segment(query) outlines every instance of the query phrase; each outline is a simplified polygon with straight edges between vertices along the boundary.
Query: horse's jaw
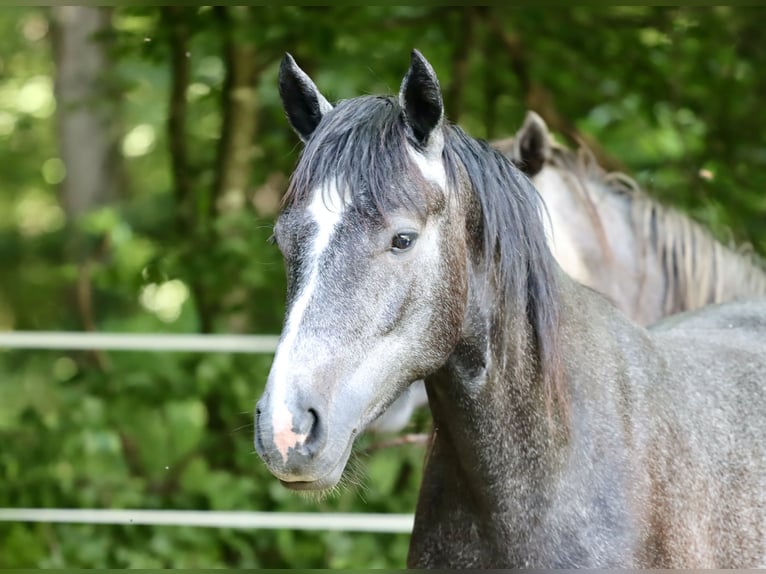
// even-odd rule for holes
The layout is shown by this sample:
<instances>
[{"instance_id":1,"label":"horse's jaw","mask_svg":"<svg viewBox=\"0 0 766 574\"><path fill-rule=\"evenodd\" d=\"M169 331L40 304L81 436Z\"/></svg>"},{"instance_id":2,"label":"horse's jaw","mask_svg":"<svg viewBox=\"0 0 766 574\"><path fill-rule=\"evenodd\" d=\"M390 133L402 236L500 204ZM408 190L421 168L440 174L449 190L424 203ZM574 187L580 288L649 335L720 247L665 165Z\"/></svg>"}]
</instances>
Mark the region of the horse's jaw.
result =
<instances>
[{"instance_id":1,"label":"horse's jaw","mask_svg":"<svg viewBox=\"0 0 766 574\"><path fill-rule=\"evenodd\" d=\"M313 341L300 345L289 359L292 368L280 379L282 373L278 367L272 369L266 390L257 405L255 447L270 472L287 488L300 491L321 491L332 489L341 481L351 455L355 439L399 398L410 391L410 382L420 374L402 368L400 357L404 351L385 340L360 358L361 351L354 346L351 351L337 349L335 360L325 361L320 358L330 356L330 349L322 350L321 342ZM309 370L311 358L319 363Z\"/></svg>"}]
</instances>

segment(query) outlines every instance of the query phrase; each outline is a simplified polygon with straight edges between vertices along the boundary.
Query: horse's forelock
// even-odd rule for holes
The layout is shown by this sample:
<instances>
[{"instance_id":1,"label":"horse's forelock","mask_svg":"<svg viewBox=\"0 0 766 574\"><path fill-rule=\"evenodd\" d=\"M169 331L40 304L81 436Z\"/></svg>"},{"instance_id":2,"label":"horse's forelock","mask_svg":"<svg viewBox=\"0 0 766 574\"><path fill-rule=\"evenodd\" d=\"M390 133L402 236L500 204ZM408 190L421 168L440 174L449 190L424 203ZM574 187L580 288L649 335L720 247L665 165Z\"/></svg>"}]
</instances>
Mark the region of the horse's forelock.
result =
<instances>
[{"instance_id":1,"label":"horse's forelock","mask_svg":"<svg viewBox=\"0 0 766 574\"><path fill-rule=\"evenodd\" d=\"M412 148L403 120L401 107L394 97L365 96L338 103L332 111L326 114L311 138L307 142L292 176L283 200L283 206L306 205L313 190L319 188L332 179L339 189L348 190L352 208L365 211L372 207L384 216L393 209L403 206L422 214L424 207L423 198L417 192L416 186L408 185L412 178L422 178L422 174L410 155Z\"/></svg>"}]
</instances>

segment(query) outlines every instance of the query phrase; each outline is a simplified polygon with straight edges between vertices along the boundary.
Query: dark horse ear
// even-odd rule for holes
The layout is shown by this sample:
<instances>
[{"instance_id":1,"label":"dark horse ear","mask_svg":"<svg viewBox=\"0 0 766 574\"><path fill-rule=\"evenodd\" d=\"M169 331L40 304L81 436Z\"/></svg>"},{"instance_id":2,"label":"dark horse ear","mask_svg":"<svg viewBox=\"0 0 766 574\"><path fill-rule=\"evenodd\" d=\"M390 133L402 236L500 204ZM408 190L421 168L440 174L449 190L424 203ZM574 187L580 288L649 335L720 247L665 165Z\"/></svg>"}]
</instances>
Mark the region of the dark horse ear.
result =
<instances>
[{"instance_id":1,"label":"dark horse ear","mask_svg":"<svg viewBox=\"0 0 766 574\"><path fill-rule=\"evenodd\" d=\"M281 99L288 119L291 125L303 142L307 141L318 125L324 114L332 110L332 106L319 91L311 79L296 63L290 54L286 53L281 63L278 82Z\"/></svg>"},{"instance_id":2,"label":"dark horse ear","mask_svg":"<svg viewBox=\"0 0 766 574\"><path fill-rule=\"evenodd\" d=\"M551 153L550 133L544 120L534 111L528 111L523 124L515 136L513 154L515 163L527 176L531 177L537 174L543 169L545 162L550 159Z\"/></svg>"},{"instance_id":3,"label":"dark horse ear","mask_svg":"<svg viewBox=\"0 0 766 574\"><path fill-rule=\"evenodd\" d=\"M402 82L399 94L399 101L404 111L405 119L415 139L421 147L427 148L430 136L436 127L440 125L443 117L443 103L438 79L433 69L429 63L418 50L413 50L411 56L411 65Z\"/></svg>"}]
</instances>

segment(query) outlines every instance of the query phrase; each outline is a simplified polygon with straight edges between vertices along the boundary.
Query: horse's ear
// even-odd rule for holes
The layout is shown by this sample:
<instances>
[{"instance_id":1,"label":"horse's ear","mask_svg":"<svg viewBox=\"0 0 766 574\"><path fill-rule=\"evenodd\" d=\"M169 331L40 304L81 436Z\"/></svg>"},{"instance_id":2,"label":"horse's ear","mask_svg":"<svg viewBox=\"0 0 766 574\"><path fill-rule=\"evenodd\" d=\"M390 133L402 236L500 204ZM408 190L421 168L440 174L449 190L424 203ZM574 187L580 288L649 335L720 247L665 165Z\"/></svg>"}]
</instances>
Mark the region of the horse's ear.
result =
<instances>
[{"instance_id":1,"label":"horse's ear","mask_svg":"<svg viewBox=\"0 0 766 574\"><path fill-rule=\"evenodd\" d=\"M281 63L279 74L279 91L287 117L291 125L303 142L307 141L318 125L324 115L334 108L319 91L312 80L296 63L290 54L286 53Z\"/></svg>"},{"instance_id":2,"label":"horse's ear","mask_svg":"<svg viewBox=\"0 0 766 574\"><path fill-rule=\"evenodd\" d=\"M539 173L551 156L551 137L547 125L539 115L533 111L528 111L523 124L515 136L513 153L514 159L519 167L527 176L531 177Z\"/></svg>"},{"instance_id":3,"label":"horse's ear","mask_svg":"<svg viewBox=\"0 0 766 574\"><path fill-rule=\"evenodd\" d=\"M413 50L411 56L411 65L402 82L399 94L399 102L404 111L406 122L418 144L424 148L428 146L430 136L433 132L442 122L444 112L441 92L438 79L430 64L418 50Z\"/></svg>"}]
</instances>

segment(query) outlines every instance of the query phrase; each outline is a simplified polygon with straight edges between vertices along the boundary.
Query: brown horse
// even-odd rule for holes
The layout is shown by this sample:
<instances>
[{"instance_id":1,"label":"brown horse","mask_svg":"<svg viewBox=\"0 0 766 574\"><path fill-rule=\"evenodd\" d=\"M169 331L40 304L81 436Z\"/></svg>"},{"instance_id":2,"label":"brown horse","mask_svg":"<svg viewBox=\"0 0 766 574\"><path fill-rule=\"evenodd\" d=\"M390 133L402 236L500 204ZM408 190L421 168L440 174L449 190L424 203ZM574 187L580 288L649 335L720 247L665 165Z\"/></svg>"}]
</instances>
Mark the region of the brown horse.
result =
<instances>
[{"instance_id":1,"label":"brown horse","mask_svg":"<svg viewBox=\"0 0 766 574\"><path fill-rule=\"evenodd\" d=\"M648 331L627 318L599 293L576 283L561 270L548 248L537 190L504 156L445 121L438 80L427 61L415 51L398 97L358 97L332 106L288 55L280 71L280 91L290 123L306 144L290 183L274 232L288 270L288 315L264 394L256 406L255 447L271 472L292 490L332 489L340 480L356 437L415 380L424 378L435 427L416 514L408 562L412 567L766 567L766 301L709 307Z\"/></svg>"},{"instance_id":2,"label":"brown horse","mask_svg":"<svg viewBox=\"0 0 766 574\"><path fill-rule=\"evenodd\" d=\"M530 178L542 197L550 217L549 244L559 264L572 277L606 295L625 313L641 324L648 325L670 314L699 308L709 304L766 295L766 264L749 249L724 245L715 239L710 232L683 213L655 202L627 175L605 171L585 147L575 152L555 142L544 121L534 112L529 111L523 125L514 137L492 144L506 154Z\"/></svg>"}]
</instances>

